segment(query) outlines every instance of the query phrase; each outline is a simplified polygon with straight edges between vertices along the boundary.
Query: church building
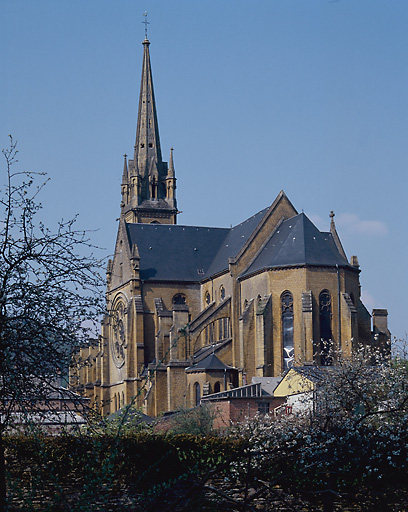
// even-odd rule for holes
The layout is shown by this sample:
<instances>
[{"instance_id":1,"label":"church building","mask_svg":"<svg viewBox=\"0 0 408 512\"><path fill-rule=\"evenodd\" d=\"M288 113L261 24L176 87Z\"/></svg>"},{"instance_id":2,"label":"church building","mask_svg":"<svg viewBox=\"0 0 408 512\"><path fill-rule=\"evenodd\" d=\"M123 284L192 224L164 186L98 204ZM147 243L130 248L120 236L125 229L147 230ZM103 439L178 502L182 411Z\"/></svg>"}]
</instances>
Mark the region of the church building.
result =
<instances>
[{"instance_id":1,"label":"church building","mask_svg":"<svg viewBox=\"0 0 408 512\"><path fill-rule=\"evenodd\" d=\"M81 349L80 359L84 363L70 381L100 408L103 414L112 413L132 401L150 416L198 404L202 397L251 383L253 377L277 377L294 365L334 365L336 350L348 354L359 344L380 343L389 336L386 310L374 310L372 318L360 299L359 265L356 255L348 261L337 232L332 211L329 231L321 233L304 213L299 213L282 190L270 205L232 228L215 228L177 225L176 181L172 150L167 164L162 158L149 52L150 43L146 38L143 42L143 62L135 146L132 159L125 155L121 188L121 211L114 255L107 265L107 314L102 323L102 334L98 342Z\"/></svg>"}]
</instances>

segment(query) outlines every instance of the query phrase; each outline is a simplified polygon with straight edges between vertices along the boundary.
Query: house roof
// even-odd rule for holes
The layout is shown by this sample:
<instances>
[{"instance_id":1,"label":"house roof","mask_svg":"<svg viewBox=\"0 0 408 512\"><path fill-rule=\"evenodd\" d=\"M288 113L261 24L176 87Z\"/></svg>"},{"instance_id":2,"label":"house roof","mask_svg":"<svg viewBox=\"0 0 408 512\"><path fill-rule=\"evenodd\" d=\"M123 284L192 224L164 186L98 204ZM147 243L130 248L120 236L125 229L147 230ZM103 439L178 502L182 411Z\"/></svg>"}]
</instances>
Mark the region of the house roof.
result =
<instances>
[{"instance_id":1,"label":"house roof","mask_svg":"<svg viewBox=\"0 0 408 512\"><path fill-rule=\"evenodd\" d=\"M305 366L292 366L284 375L282 379L276 387L274 391L274 396L281 397L310 391L317 385L330 375L334 375L339 371L339 367L333 366L303 365Z\"/></svg>"}]
</instances>

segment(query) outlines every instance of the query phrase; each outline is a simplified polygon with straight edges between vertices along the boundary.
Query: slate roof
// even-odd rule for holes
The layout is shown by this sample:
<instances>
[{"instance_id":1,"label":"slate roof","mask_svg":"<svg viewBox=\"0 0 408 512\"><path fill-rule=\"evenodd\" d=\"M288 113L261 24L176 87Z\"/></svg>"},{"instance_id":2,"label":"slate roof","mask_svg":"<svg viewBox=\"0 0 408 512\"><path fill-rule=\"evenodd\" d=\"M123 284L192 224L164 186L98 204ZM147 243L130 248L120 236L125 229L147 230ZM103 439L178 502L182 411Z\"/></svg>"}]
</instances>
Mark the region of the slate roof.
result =
<instances>
[{"instance_id":1,"label":"slate roof","mask_svg":"<svg viewBox=\"0 0 408 512\"><path fill-rule=\"evenodd\" d=\"M216 228L159 224L126 224L130 246L137 244L140 257L140 276L143 281L168 281L197 282L228 269L228 258L236 256L252 234L267 212L267 207L234 228ZM303 212L283 222L267 242L255 259L245 271L243 276L265 269L300 265L339 266L349 266L348 262L338 251L331 234L319 231Z\"/></svg>"},{"instance_id":2,"label":"slate roof","mask_svg":"<svg viewBox=\"0 0 408 512\"><path fill-rule=\"evenodd\" d=\"M232 367L224 364L214 353L212 353L197 363L194 364L190 367L186 368L185 372L193 372L197 371L198 372L216 370L231 370Z\"/></svg>"},{"instance_id":3,"label":"slate roof","mask_svg":"<svg viewBox=\"0 0 408 512\"><path fill-rule=\"evenodd\" d=\"M157 281L184 281L197 282L224 270L228 269L228 257L236 255L248 239L267 211L267 207L234 228L218 228L157 224L126 224L130 245L136 244L140 255L140 276L142 280Z\"/></svg>"},{"instance_id":4,"label":"slate roof","mask_svg":"<svg viewBox=\"0 0 408 512\"><path fill-rule=\"evenodd\" d=\"M176 225L154 224L126 224L130 245L136 244L140 255L140 276L142 280L157 281L177 281L198 282L204 277L221 245L229 233L229 228L212 228Z\"/></svg>"},{"instance_id":5,"label":"slate roof","mask_svg":"<svg viewBox=\"0 0 408 512\"><path fill-rule=\"evenodd\" d=\"M256 258L243 275L247 275L260 270L269 268L284 267L300 265L349 266L347 260L340 254L335 245L331 233L324 232L320 232L303 212L283 222L265 245Z\"/></svg>"},{"instance_id":6,"label":"slate roof","mask_svg":"<svg viewBox=\"0 0 408 512\"><path fill-rule=\"evenodd\" d=\"M240 224L229 229L228 235L221 245L207 273L209 277L228 268L228 258L236 256L240 250L252 234L267 212L268 208L265 208Z\"/></svg>"}]
</instances>

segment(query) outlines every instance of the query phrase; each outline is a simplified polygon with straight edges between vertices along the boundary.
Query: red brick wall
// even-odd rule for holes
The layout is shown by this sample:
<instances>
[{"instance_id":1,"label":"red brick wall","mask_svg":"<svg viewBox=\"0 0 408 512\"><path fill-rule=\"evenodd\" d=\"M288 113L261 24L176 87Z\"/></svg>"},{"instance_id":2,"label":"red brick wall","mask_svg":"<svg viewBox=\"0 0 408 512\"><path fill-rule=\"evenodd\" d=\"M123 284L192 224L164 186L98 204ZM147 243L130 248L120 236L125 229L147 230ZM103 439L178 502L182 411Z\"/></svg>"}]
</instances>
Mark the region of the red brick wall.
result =
<instances>
[{"instance_id":1,"label":"red brick wall","mask_svg":"<svg viewBox=\"0 0 408 512\"><path fill-rule=\"evenodd\" d=\"M242 398L242 399L221 400L213 403L216 410L216 416L214 422L214 428L225 428L234 423L249 418L253 418L258 412L258 404L261 402L265 403L269 402L269 407L270 413L273 413L273 409L285 402L285 398L273 398L266 400Z\"/></svg>"}]
</instances>

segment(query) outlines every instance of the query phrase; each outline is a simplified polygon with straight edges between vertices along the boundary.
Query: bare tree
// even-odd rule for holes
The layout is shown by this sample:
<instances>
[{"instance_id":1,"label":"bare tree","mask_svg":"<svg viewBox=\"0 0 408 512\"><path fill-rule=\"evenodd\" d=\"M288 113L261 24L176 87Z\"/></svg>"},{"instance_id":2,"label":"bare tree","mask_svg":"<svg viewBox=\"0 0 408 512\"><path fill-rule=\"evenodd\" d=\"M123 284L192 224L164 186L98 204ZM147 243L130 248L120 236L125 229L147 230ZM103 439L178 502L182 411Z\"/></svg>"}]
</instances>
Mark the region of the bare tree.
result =
<instances>
[{"instance_id":1,"label":"bare tree","mask_svg":"<svg viewBox=\"0 0 408 512\"><path fill-rule=\"evenodd\" d=\"M73 348L85 342L89 336L90 322L94 322L101 311L102 302L100 268L99 260L92 254L93 248L86 232L76 229L74 220L60 221L53 232L38 219L41 205L38 201L38 196L46 181L41 174L15 170L17 153L16 144L10 135L10 146L2 152L5 158L5 170L2 174L3 185L0 196L0 411L0 510L6 509L5 466L3 437L17 411L43 409L51 389L55 388L56 379L69 367Z\"/></svg>"}]
</instances>

